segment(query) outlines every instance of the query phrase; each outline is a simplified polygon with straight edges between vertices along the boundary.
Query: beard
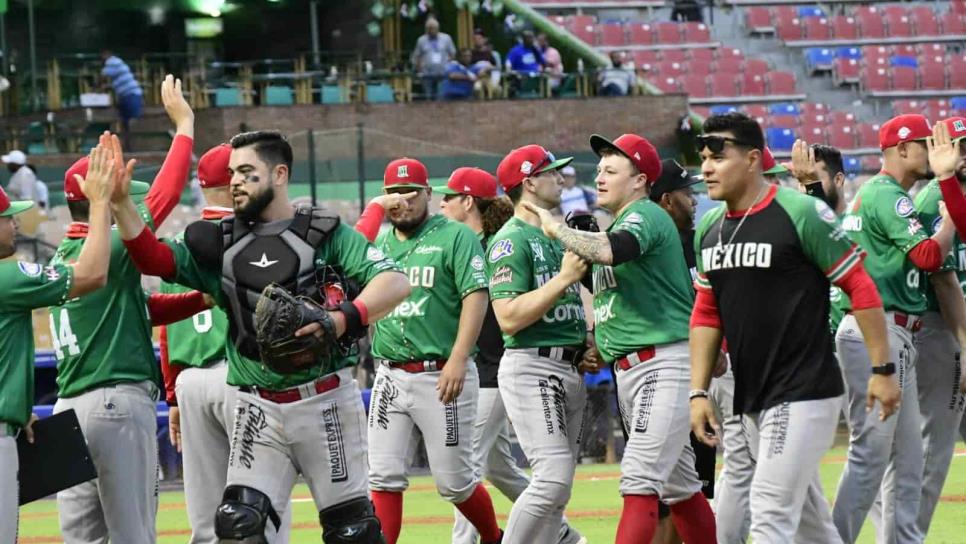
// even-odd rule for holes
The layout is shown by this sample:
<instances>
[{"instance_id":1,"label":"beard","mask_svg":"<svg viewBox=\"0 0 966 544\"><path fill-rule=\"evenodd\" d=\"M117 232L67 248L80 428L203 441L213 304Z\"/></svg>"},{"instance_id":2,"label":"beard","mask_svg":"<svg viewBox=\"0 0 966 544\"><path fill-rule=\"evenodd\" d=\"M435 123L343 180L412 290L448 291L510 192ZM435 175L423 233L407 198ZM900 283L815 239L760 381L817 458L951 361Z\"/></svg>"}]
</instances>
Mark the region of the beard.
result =
<instances>
[{"instance_id":1,"label":"beard","mask_svg":"<svg viewBox=\"0 0 966 544\"><path fill-rule=\"evenodd\" d=\"M833 211L838 209L841 196L837 188L833 182L826 193L826 198L829 205Z\"/></svg>"},{"instance_id":2,"label":"beard","mask_svg":"<svg viewBox=\"0 0 966 544\"><path fill-rule=\"evenodd\" d=\"M249 195L249 202L243 206L235 205L234 208L235 215L248 222L255 222L259 219L261 212L265 210L274 198L274 188L270 184L264 191L256 195Z\"/></svg>"},{"instance_id":3,"label":"beard","mask_svg":"<svg viewBox=\"0 0 966 544\"><path fill-rule=\"evenodd\" d=\"M420 215L405 219L392 219L390 216L390 223L399 231L405 234L408 234L414 231L426 221L428 214L428 206Z\"/></svg>"}]
</instances>

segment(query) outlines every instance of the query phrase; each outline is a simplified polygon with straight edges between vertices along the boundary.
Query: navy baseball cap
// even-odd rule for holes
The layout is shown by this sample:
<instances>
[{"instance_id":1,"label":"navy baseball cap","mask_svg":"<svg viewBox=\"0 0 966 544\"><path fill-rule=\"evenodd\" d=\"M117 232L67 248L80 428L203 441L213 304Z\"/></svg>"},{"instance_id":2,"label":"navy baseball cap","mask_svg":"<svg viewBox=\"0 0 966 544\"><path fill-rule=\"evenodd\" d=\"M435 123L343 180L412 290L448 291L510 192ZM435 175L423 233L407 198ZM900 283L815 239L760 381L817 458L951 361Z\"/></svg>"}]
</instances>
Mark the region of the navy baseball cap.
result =
<instances>
[{"instance_id":1,"label":"navy baseball cap","mask_svg":"<svg viewBox=\"0 0 966 544\"><path fill-rule=\"evenodd\" d=\"M659 202L664 194L668 193L691 186L701 182L701 179L690 175L688 171L674 159L666 159L662 161L661 174L651 188L649 195L650 199L655 202Z\"/></svg>"}]
</instances>

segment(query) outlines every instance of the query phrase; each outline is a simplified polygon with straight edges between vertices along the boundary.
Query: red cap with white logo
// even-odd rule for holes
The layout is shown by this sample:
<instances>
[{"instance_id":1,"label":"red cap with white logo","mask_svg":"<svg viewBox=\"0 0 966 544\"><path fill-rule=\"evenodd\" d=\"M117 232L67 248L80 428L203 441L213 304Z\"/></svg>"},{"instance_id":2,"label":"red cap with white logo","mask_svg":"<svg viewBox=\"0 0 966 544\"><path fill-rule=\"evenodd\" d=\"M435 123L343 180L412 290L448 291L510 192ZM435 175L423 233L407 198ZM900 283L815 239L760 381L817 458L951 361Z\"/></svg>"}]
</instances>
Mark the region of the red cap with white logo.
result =
<instances>
[{"instance_id":1,"label":"red cap with white logo","mask_svg":"<svg viewBox=\"0 0 966 544\"><path fill-rule=\"evenodd\" d=\"M482 169L471 167L462 167L455 170L451 175L446 186L433 187L434 192L445 195L467 195L482 198L495 198L497 193L497 183L495 177Z\"/></svg>"},{"instance_id":2,"label":"red cap with white logo","mask_svg":"<svg viewBox=\"0 0 966 544\"><path fill-rule=\"evenodd\" d=\"M647 139L635 134L624 134L611 142L602 136L595 134L590 137L590 144L595 153L599 156L604 149L614 149L627 158L634 164L638 171L646 175L648 185L653 185L661 175L662 169L661 160L655 148Z\"/></svg>"},{"instance_id":3,"label":"red cap with white logo","mask_svg":"<svg viewBox=\"0 0 966 544\"><path fill-rule=\"evenodd\" d=\"M560 169L574 161L572 157L557 159L552 153L539 145L531 144L513 150L502 159L497 169L497 178L506 193L522 183L525 178L538 175L548 171Z\"/></svg>"},{"instance_id":4,"label":"red cap with white logo","mask_svg":"<svg viewBox=\"0 0 966 544\"><path fill-rule=\"evenodd\" d=\"M426 167L419 160L408 158L401 158L390 162L387 166L384 175L384 189L391 188L428 188L428 175Z\"/></svg>"},{"instance_id":5,"label":"red cap with white logo","mask_svg":"<svg viewBox=\"0 0 966 544\"><path fill-rule=\"evenodd\" d=\"M932 130L927 120L923 115L917 114L903 114L895 117L882 124L879 131L880 149L885 149L896 146L900 143L919 140L924 140L932 136Z\"/></svg>"},{"instance_id":6,"label":"red cap with white logo","mask_svg":"<svg viewBox=\"0 0 966 544\"><path fill-rule=\"evenodd\" d=\"M942 123L946 125L951 139L954 143L958 142L966 137L966 118L962 117L952 117L943 120Z\"/></svg>"}]
</instances>

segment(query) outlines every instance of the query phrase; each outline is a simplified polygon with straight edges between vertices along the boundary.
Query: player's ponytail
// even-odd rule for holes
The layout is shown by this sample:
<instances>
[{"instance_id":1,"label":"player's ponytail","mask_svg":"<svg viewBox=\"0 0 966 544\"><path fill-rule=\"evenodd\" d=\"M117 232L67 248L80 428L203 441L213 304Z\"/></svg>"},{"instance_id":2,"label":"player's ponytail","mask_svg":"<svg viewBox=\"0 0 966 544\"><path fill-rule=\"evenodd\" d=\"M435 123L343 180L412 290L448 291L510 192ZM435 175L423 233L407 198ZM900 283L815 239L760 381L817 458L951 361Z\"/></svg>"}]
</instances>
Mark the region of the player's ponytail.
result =
<instances>
[{"instance_id":1,"label":"player's ponytail","mask_svg":"<svg viewBox=\"0 0 966 544\"><path fill-rule=\"evenodd\" d=\"M482 216L483 230L485 236L490 236L496 233L514 214L514 208L512 203L508 197L504 196L500 196L492 199L478 198L473 198Z\"/></svg>"}]
</instances>

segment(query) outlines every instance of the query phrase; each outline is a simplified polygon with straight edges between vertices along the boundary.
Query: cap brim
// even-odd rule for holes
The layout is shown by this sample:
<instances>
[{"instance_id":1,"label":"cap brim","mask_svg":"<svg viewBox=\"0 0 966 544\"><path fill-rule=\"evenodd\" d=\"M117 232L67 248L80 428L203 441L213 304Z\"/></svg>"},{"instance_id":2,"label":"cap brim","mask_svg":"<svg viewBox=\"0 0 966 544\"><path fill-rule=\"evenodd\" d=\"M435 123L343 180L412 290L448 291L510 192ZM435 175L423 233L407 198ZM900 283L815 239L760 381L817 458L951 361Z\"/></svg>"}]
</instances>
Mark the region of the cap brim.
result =
<instances>
[{"instance_id":1,"label":"cap brim","mask_svg":"<svg viewBox=\"0 0 966 544\"><path fill-rule=\"evenodd\" d=\"M33 207L35 203L32 201L11 201L9 207L4 212L0 212L0 217L6 217L15 215L23 212Z\"/></svg>"},{"instance_id":2,"label":"cap brim","mask_svg":"<svg viewBox=\"0 0 966 544\"><path fill-rule=\"evenodd\" d=\"M533 172L534 175L550 171L562 169L568 165L574 160L573 157L564 157L566 158L561 158Z\"/></svg>"},{"instance_id":3,"label":"cap brim","mask_svg":"<svg viewBox=\"0 0 966 544\"><path fill-rule=\"evenodd\" d=\"M788 173L789 171L787 168L780 164L776 164L776 165L769 169L763 172L764 175L775 175Z\"/></svg>"},{"instance_id":4,"label":"cap brim","mask_svg":"<svg viewBox=\"0 0 966 544\"><path fill-rule=\"evenodd\" d=\"M423 189L429 189L430 187L426 185L417 184L411 183L401 183L397 184L394 184L383 187L383 190L390 189L400 188Z\"/></svg>"},{"instance_id":5,"label":"cap brim","mask_svg":"<svg viewBox=\"0 0 966 544\"><path fill-rule=\"evenodd\" d=\"M446 186L435 186L431 188L433 192L444 195L452 196L464 194L457 191Z\"/></svg>"},{"instance_id":6,"label":"cap brim","mask_svg":"<svg viewBox=\"0 0 966 544\"><path fill-rule=\"evenodd\" d=\"M611 141L604 137L598 134L593 134L590 138L590 144L595 154L600 156L603 150L608 149L616 151L627 158L626 152L625 153Z\"/></svg>"},{"instance_id":7,"label":"cap brim","mask_svg":"<svg viewBox=\"0 0 966 544\"><path fill-rule=\"evenodd\" d=\"M131 196L135 196L144 195L148 193L150 189L150 185L144 182L132 180L130 186L129 193Z\"/></svg>"}]
</instances>

